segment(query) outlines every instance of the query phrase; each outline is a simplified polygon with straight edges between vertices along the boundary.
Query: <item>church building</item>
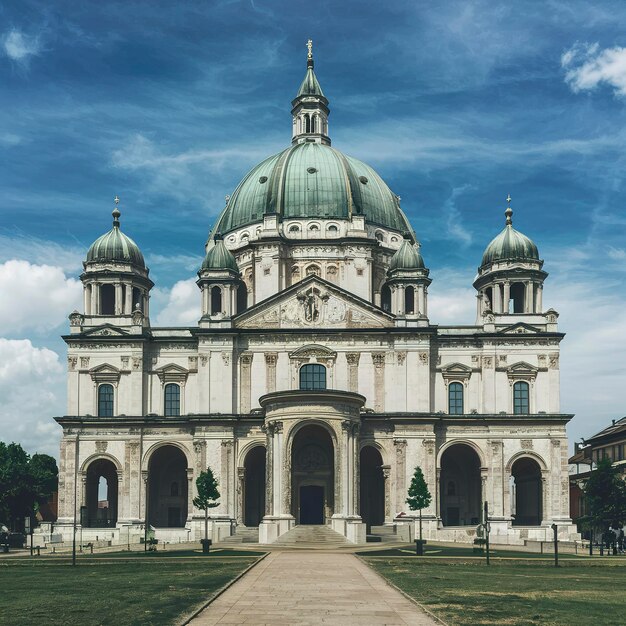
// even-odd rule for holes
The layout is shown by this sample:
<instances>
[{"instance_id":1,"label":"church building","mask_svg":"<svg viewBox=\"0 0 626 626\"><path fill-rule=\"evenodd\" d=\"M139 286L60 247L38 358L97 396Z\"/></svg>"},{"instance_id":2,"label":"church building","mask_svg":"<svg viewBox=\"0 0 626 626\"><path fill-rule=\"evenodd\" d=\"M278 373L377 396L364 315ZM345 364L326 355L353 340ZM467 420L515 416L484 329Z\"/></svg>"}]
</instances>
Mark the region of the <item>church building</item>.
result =
<instances>
[{"instance_id":1,"label":"church building","mask_svg":"<svg viewBox=\"0 0 626 626\"><path fill-rule=\"evenodd\" d=\"M150 292L154 285L138 245L123 231L117 201L111 229L88 248L82 275L84 308L69 315L68 354L68 415L55 418L63 430L60 454L59 518L54 531L71 541L75 519L85 541L103 539L115 544L140 541L147 523L160 541L200 540L204 532L204 512L194 508L196 477L209 466L219 482L220 505L210 511L213 541L258 528L260 543L278 542L297 525L325 525L355 544L386 526L408 541L416 525L405 499L416 466L421 467L433 500L422 513L425 539L472 542L487 502L492 542L513 544L552 538L551 524L557 523L562 540L576 533L569 517L566 425L572 416L560 412L559 345L564 336L557 328L557 311L543 309L544 268L536 244L514 228L510 197L500 232L486 247L475 279L476 323L442 327L429 318L428 297L437 287L427 267L428 255L400 206L400 200L373 168L331 146L328 101L317 79L310 44L306 74L292 103L292 145L255 166L232 193L211 231L198 277L198 323L190 327L153 327L150 323Z\"/></svg>"}]
</instances>

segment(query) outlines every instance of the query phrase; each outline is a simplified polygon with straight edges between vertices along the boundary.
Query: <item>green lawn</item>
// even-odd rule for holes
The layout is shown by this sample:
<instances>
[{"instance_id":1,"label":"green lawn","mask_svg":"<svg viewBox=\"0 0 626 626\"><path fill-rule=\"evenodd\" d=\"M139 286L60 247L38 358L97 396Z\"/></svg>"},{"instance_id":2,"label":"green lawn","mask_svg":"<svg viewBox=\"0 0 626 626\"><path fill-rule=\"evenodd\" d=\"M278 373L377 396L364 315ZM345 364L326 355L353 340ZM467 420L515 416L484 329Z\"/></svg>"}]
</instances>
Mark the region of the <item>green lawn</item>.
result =
<instances>
[{"instance_id":1,"label":"green lawn","mask_svg":"<svg viewBox=\"0 0 626 626\"><path fill-rule=\"evenodd\" d=\"M566 559L557 570L550 561L494 559L488 568L483 560L406 557L367 557L363 555L364 560L379 573L446 622L453 625L569 626L573 624L592 624L596 626L623 625L625 617L626 560L619 558L612 560L596 560L581 558Z\"/></svg>"},{"instance_id":2,"label":"green lawn","mask_svg":"<svg viewBox=\"0 0 626 626\"><path fill-rule=\"evenodd\" d=\"M188 613L258 559L242 551L236 557L220 556L217 552L208 558L188 553L173 553L134 557L126 553L122 559L122 553L108 555L110 559L82 556L74 568L67 558L48 557L39 559L0 559L0 623L15 626L31 626L38 623L56 625L142 625L173 624L184 614Z\"/></svg>"}]
</instances>

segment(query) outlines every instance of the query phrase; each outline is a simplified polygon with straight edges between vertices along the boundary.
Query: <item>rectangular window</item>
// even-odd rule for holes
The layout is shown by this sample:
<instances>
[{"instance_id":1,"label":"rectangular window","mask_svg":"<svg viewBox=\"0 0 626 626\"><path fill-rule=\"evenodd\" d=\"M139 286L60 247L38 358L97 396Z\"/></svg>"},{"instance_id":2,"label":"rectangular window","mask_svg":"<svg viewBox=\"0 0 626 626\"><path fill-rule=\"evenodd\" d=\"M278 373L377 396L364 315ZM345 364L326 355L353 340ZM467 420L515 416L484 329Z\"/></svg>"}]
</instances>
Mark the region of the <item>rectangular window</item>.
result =
<instances>
[{"instance_id":1,"label":"rectangular window","mask_svg":"<svg viewBox=\"0 0 626 626\"><path fill-rule=\"evenodd\" d=\"M514 414L529 414L529 386L527 382L519 381L514 384L513 392L514 390L513 404Z\"/></svg>"},{"instance_id":2,"label":"rectangular window","mask_svg":"<svg viewBox=\"0 0 626 626\"><path fill-rule=\"evenodd\" d=\"M165 385L165 403L164 412L165 416L180 416L180 386L174 383Z\"/></svg>"},{"instance_id":3,"label":"rectangular window","mask_svg":"<svg viewBox=\"0 0 626 626\"><path fill-rule=\"evenodd\" d=\"M114 413L114 390L112 385L108 384L101 384L98 389L98 415L101 417L112 417Z\"/></svg>"},{"instance_id":4,"label":"rectangular window","mask_svg":"<svg viewBox=\"0 0 626 626\"><path fill-rule=\"evenodd\" d=\"M463 397L463 384L456 382L454 383L450 383L448 388L449 400L449 414L464 414Z\"/></svg>"}]
</instances>

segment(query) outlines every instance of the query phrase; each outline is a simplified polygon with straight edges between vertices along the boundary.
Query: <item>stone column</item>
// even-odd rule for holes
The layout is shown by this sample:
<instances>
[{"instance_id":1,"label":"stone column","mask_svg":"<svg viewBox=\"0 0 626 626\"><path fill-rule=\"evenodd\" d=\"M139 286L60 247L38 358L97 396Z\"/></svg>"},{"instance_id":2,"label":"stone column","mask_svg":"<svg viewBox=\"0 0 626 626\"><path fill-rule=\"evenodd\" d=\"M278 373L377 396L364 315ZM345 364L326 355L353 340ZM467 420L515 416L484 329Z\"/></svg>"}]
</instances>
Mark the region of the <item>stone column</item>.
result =
<instances>
[{"instance_id":1,"label":"stone column","mask_svg":"<svg viewBox=\"0 0 626 626\"><path fill-rule=\"evenodd\" d=\"M489 500L492 507L492 515L501 518L505 517L504 504L504 491L505 487L504 483L503 450L503 446L502 441L496 440L491 440L491 450L492 456L491 469L492 473L491 477L492 485L491 494Z\"/></svg>"},{"instance_id":2,"label":"stone column","mask_svg":"<svg viewBox=\"0 0 626 626\"><path fill-rule=\"evenodd\" d=\"M92 285L88 284L84 286L83 299L84 297L84 311L85 315L91 315L91 286Z\"/></svg>"},{"instance_id":3,"label":"stone column","mask_svg":"<svg viewBox=\"0 0 626 626\"><path fill-rule=\"evenodd\" d=\"M269 516L274 514L273 501L273 434L274 428L273 424L270 424L262 426L262 430L266 433L266 475L265 514Z\"/></svg>"},{"instance_id":4,"label":"stone column","mask_svg":"<svg viewBox=\"0 0 626 626\"><path fill-rule=\"evenodd\" d=\"M533 282L529 282L525 284L525 313L532 313L533 309Z\"/></svg>"},{"instance_id":5,"label":"stone column","mask_svg":"<svg viewBox=\"0 0 626 626\"><path fill-rule=\"evenodd\" d=\"M418 287L414 285L413 288L414 288L413 295L413 313L416 314L420 313L419 299L418 292Z\"/></svg>"},{"instance_id":6,"label":"stone column","mask_svg":"<svg viewBox=\"0 0 626 626\"><path fill-rule=\"evenodd\" d=\"M266 393L273 393L276 389L276 375L277 353L273 352L269 353L265 353L266 373Z\"/></svg>"},{"instance_id":7,"label":"stone column","mask_svg":"<svg viewBox=\"0 0 626 626\"><path fill-rule=\"evenodd\" d=\"M547 523L550 518L548 514L548 505L549 501L548 496L548 470L541 470L541 478L542 500L542 525Z\"/></svg>"},{"instance_id":8,"label":"stone column","mask_svg":"<svg viewBox=\"0 0 626 626\"><path fill-rule=\"evenodd\" d=\"M435 482L435 493L436 511L436 515L439 520L441 519L441 502L440 493L441 473L441 469L436 467Z\"/></svg>"},{"instance_id":9,"label":"stone column","mask_svg":"<svg viewBox=\"0 0 626 626\"><path fill-rule=\"evenodd\" d=\"M339 492L335 497L335 508L334 515L339 514L345 516L349 515L350 467L350 435L352 423L348 420L341 421L341 439L337 451L337 466L339 469Z\"/></svg>"},{"instance_id":10,"label":"stone column","mask_svg":"<svg viewBox=\"0 0 626 626\"><path fill-rule=\"evenodd\" d=\"M245 467L237 467L237 512L236 519L238 525L244 525L245 521L244 519L245 497L245 483L246 471Z\"/></svg>"},{"instance_id":11,"label":"stone column","mask_svg":"<svg viewBox=\"0 0 626 626\"><path fill-rule=\"evenodd\" d=\"M227 495L224 509L224 513L232 517L234 510L234 489L235 483L233 473L233 455L234 441L231 439L225 439L221 441L222 450L221 461L222 489L225 490Z\"/></svg>"},{"instance_id":12,"label":"stone column","mask_svg":"<svg viewBox=\"0 0 626 626\"><path fill-rule=\"evenodd\" d=\"M348 368L348 387L349 391L354 392L358 392L359 383L358 376L358 368L360 357L360 353L346 353L346 357Z\"/></svg>"},{"instance_id":13,"label":"stone column","mask_svg":"<svg viewBox=\"0 0 626 626\"><path fill-rule=\"evenodd\" d=\"M493 302L492 302L494 313L502 313L501 283L494 283L492 291L493 297Z\"/></svg>"},{"instance_id":14,"label":"stone column","mask_svg":"<svg viewBox=\"0 0 626 626\"><path fill-rule=\"evenodd\" d=\"M194 469L192 468L186 468L187 484L188 498L187 507L188 511L187 518L188 521L192 519L193 515L194 507L193 501L195 496Z\"/></svg>"},{"instance_id":15,"label":"stone column","mask_svg":"<svg viewBox=\"0 0 626 626\"><path fill-rule=\"evenodd\" d=\"M423 472L426 483L433 496L432 502L427 511L433 511L436 515L437 507L436 502L438 498L437 491L437 474L435 450L436 446L435 439L424 439L422 443L425 453L425 461L423 464Z\"/></svg>"},{"instance_id":16,"label":"stone column","mask_svg":"<svg viewBox=\"0 0 626 626\"><path fill-rule=\"evenodd\" d=\"M251 366L254 354L250 352L242 353L240 357L240 413L249 413L251 406Z\"/></svg>"},{"instance_id":17,"label":"stone column","mask_svg":"<svg viewBox=\"0 0 626 626\"><path fill-rule=\"evenodd\" d=\"M378 412L384 412L385 376L385 352L372 352L371 354L374 367L374 410Z\"/></svg>"},{"instance_id":18,"label":"stone column","mask_svg":"<svg viewBox=\"0 0 626 626\"><path fill-rule=\"evenodd\" d=\"M504 286L503 311L504 313L508 313L509 311L510 295L510 281L505 281Z\"/></svg>"},{"instance_id":19,"label":"stone column","mask_svg":"<svg viewBox=\"0 0 626 626\"><path fill-rule=\"evenodd\" d=\"M99 301L99 293L100 283L92 283L91 288L91 315L95 315L99 314L99 307L98 309Z\"/></svg>"},{"instance_id":20,"label":"stone column","mask_svg":"<svg viewBox=\"0 0 626 626\"><path fill-rule=\"evenodd\" d=\"M115 283L114 287L115 291L115 305L114 307L115 315L121 315L123 312L122 283Z\"/></svg>"},{"instance_id":21,"label":"stone column","mask_svg":"<svg viewBox=\"0 0 626 626\"><path fill-rule=\"evenodd\" d=\"M133 292L132 285L128 284L126 285L125 300L124 312L127 316L131 314L133 309L132 294Z\"/></svg>"},{"instance_id":22,"label":"stone column","mask_svg":"<svg viewBox=\"0 0 626 626\"><path fill-rule=\"evenodd\" d=\"M201 293L202 301L202 314L207 316L210 312L209 305L209 291L210 291L208 286L204 286Z\"/></svg>"},{"instance_id":23,"label":"stone column","mask_svg":"<svg viewBox=\"0 0 626 626\"><path fill-rule=\"evenodd\" d=\"M383 473L384 485L384 513L385 523L388 523L392 521L391 500L390 485L390 481L391 465L383 465L381 468Z\"/></svg>"},{"instance_id":24,"label":"stone column","mask_svg":"<svg viewBox=\"0 0 626 626\"><path fill-rule=\"evenodd\" d=\"M425 286L422 284L418 284L418 312L422 315L426 315L425 296Z\"/></svg>"},{"instance_id":25,"label":"stone column","mask_svg":"<svg viewBox=\"0 0 626 626\"><path fill-rule=\"evenodd\" d=\"M394 444L396 452L396 512L404 510L405 506L406 492L406 454L407 440L403 439L395 439Z\"/></svg>"},{"instance_id":26,"label":"stone column","mask_svg":"<svg viewBox=\"0 0 626 626\"><path fill-rule=\"evenodd\" d=\"M536 295L536 312L538 313L542 313L543 309L543 302L542 298L543 292L543 285L541 284L537 284L536 286L537 290Z\"/></svg>"},{"instance_id":27,"label":"stone column","mask_svg":"<svg viewBox=\"0 0 626 626\"><path fill-rule=\"evenodd\" d=\"M149 494L148 491L149 487L148 480L149 474L148 470L142 470L141 473L143 488L142 492L143 496L140 500L140 504L139 508L140 518L144 524L147 523L148 511L149 505L148 498Z\"/></svg>"}]
</instances>

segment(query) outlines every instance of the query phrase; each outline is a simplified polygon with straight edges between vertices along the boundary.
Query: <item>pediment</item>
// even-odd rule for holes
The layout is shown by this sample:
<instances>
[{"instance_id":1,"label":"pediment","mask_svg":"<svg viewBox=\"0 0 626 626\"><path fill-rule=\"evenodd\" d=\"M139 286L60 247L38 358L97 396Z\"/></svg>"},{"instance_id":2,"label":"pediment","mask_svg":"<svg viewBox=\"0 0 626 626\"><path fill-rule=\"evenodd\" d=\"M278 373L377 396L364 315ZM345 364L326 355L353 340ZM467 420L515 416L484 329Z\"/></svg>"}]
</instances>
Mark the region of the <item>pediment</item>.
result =
<instances>
[{"instance_id":1,"label":"pediment","mask_svg":"<svg viewBox=\"0 0 626 626\"><path fill-rule=\"evenodd\" d=\"M105 363L89 369L89 373L92 379L97 382L115 382L119 381L121 372L118 368L108 363Z\"/></svg>"},{"instance_id":2,"label":"pediment","mask_svg":"<svg viewBox=\"0 0 626 626\"><path fill-rule=\"evenodd\" d=\"M439 368L444 379L469 379L472 372L472 368L464 364L457 362L453 363L447 364Z\"/></svg>"},{"instance_id":3,"label":"pediment","mask_svg":"<svg viewBox=\"0 0 626 626\"><path fill-rule=\"evenodd\" d=\"M538 371L538 368L526 362L521 361L510 365L507 369L507 374L510 376L535 376Z\"/></svg>"},{"instance_id":4,"label":"pediment","mask_svg":"<svg viewBox=\"0 0 626 626\"><path fill-rule=\"evenodd\" d=\"M96 328L90 329L84 332L83 335L93 337L97 337L101 336L106 337L114 337L125 336L129 334L128 332L122 329L111 324L105 324Z\"/></svg>"},{"instance_id":5,"label":"pediment","mask_svg":"<svg viewBox=\"0 0 626 626\"><path fill-rule=\"evenodd\" d=\"M531 334L542 333L541 329L531 325L521 322L515 324L498 331L502 334Z\"/></svg>"},{"instance_id":6,"label":"pediment","mask_svg":"<svg viewBox=\"0 0 626 626\"><path fill-rule=\"evenodd\" d=\"M162 382L181 382L186 381L189 373L189 370L177 364L172 363L168 363L154 370L154 371Z\"/></svg>"},{"instance_id":7,"label":"pediment","mask_svg":"<svg viewBox=\"0 0 626 626\"><path fill-rule=\"evenodd\" d=\"M233 320L235 328L266 328L270 329L289 328L381 328L394 326L394 318L383 310L329 282L312 275L285 290L259 303Z\"/></svg>"},{"instance_id":8,"label":"pediment","mask_svg":"<svg viewBox=\"0 0 626 626\"><path fill-rule=\"evenodd\" d=\"M288 354L290 358L298 359L300 358L307 359L311 357L330 359L335 359L337 355L336 352L324 346L316 344L308 344L297 349Z\"/></svg>"}]
</instances>

